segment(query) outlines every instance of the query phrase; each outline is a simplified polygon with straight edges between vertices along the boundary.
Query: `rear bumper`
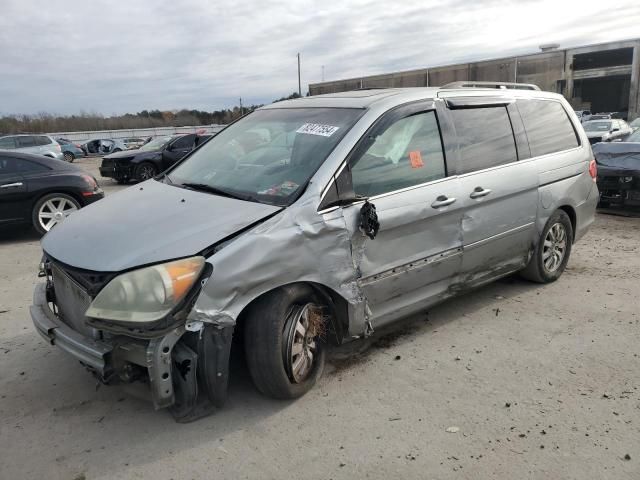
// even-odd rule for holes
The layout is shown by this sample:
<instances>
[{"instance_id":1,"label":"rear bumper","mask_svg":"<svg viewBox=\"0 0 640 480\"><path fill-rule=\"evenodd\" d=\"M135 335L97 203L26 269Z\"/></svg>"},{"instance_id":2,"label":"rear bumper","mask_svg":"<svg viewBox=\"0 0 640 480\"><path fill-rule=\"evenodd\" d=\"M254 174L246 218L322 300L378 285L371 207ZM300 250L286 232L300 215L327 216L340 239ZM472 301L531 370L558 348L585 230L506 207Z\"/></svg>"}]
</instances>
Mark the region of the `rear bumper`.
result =
<instances>
[{"instance_id":1,"label":"rear bumper","mask_svg":"<svg viewBox=\"0 0 640 480\"><path fill-rule=\"evenodd\" d=\"M33 304L30 308L31 317L37 332L49 343L57 346L88 366L104 379L110 372L109 357L113 350L113 346L84 336L70 328L57 317L49 307L46 297L45 284L41 283L36 285L33 297Z\"/></svg>"}]
</instances>

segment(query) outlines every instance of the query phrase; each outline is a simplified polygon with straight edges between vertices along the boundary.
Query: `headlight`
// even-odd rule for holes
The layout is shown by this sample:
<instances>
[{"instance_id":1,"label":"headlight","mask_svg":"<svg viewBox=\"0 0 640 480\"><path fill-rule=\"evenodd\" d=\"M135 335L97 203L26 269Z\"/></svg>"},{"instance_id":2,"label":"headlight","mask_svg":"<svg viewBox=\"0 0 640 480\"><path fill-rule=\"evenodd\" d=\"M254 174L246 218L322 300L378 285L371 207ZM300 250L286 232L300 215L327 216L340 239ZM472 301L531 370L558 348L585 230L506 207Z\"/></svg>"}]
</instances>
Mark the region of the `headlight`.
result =
<instances>
[{"instance_id":1,"label":"headlight","mask_svg":"<svg viewBox=\"0 0 640 480\"><path fill-rule=\"evenodd\" d=\"M144 268L119 275L108 283L100 292L93 301L86 312L86 316L99 319L136 323L151 322L162 319L166 315L183 299L200 276L205 263L204 257L198 256Z\"/></svg>"}]
</instances>

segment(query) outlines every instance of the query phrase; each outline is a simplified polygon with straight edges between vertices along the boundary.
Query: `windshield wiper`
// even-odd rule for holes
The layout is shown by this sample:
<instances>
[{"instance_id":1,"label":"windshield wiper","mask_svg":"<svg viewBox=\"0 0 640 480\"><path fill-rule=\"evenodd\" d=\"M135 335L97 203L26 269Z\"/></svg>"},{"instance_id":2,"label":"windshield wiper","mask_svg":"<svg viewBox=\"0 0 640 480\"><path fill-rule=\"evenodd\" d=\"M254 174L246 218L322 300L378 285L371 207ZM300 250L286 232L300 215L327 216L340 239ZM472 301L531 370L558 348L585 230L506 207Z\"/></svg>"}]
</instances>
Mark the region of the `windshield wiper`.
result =
<instances>
[{"instance_id":1,"label":"windshield wiper","mask_svg":"<svg viewBox=\"0 0 640 480\"><path fill-rule=\"evenodd\" d=\"M201 191L221 196L243 200L256 201L251 197L238 194L206 184L202 183L180 183L179 186L192 190Z\"/></svg>"}]
</instances>

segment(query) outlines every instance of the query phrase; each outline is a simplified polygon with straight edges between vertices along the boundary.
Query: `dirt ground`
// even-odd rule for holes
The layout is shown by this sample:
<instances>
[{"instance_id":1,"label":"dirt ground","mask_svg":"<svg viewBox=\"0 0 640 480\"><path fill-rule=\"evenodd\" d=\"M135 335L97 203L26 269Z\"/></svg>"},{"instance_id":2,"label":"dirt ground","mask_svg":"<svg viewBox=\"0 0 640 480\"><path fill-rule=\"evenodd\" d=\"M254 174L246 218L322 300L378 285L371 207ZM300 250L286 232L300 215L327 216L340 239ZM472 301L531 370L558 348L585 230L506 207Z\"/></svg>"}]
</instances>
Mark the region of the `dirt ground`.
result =
<instances>
[{"instance_id":1,"label":"dirt ground","mask_svg":"<svg viewBox=\"0 0 640 480\"><path fill-rule=\"evenodd\" d=\"M69 355L45 343L34 331L28 312L40 254L37 236L28 232L4 233L0 238L0 479L44 478L53 479L323 478L520 479L640 479L640 219L599 214L589 234L575 246L567 271L555 284L540 286L511 277L445 303L371 339L334 351L327 373L313 391L297 401L272 401L261 396L253 387L241 362L235 362L227 405L212 416L187 425L176 424L166 411L154 411L141 387L100 387ZM82 160L80 165L94 172L96 160ZM122 188L105 180L107 193Z\"/></svg>"}]
</instances>

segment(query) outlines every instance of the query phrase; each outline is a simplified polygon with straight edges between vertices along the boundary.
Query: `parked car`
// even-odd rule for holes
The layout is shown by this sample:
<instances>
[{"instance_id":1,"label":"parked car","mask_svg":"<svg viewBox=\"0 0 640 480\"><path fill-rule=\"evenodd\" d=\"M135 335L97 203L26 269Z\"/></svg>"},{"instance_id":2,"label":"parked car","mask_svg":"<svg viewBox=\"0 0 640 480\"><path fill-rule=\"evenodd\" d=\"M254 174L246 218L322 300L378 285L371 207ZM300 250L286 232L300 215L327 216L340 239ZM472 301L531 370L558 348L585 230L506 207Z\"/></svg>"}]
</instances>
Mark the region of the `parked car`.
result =
<instances>
[{"instance_id":1,"label":"parked car","mask_svg":"<svg viewBox=\"0 0 640 480\"><path fill-rule=\"evenodd\" d=\"M201 136L193 134L179 135L158 137L134 151L119 152L103 157L100 172L103 177L112 178L123 184L132 180L143 181L151 178L170 167L192 150L211 137L207 135Z\"/></svg>"},{"instance_id":2,"label":"parked car","mask_svg":"<svg viewBox=\"0 0 640 480\"><path fill-rule=\"evenodd\" d=\"M104 155L127 150L127 146L119 139L95 139L82 144L81 147L85 154L85 156L94 155Z\"/></svg>"},{"instance_id":3,"label":"parked car","mask_svg":"<svg viewBox=\"0 0 640 480\"><path fill-rule=\"evenodd\" d=\"M599 143L593 146L593 150L598 166L598 175L597 180L600 193L600 206L605 208L611 206L640 206L640 130L636 130L622 142L608 143Z\"/></svg>"},{"instance_id":4,"label":"parked car","mask_svg":"<svg viewBox=\"0 0 640 480\"><path fill-rule=\"evenodd\" d=\"M65 220L70 214L87 205L105 196L94 178L76 167L61 161L37 155L6 151L0 151L0 226L31 223L40 234L44 234Z\"/></svg>"},{"instance_id":5,"label":"parked car","mask_svg":"<svg viewBox=\"0 0 640 480\"><path fill-rule=\"evenodd\" d=\"M579 120L583 123L590 120L592 115L591 111L587 110L576 110L575 113Z\"/></svg>"},{"instance_id":6,"label":"parked car","mask_svg":"<svg viewBox=\"0 0 640 480\"><path fill-rule=\"evenodd\" d=\"M253 382L262 393L275 398L296 398L309 390L323 372L326 344L350 341L458 294L514 272L541 284L558 280L568 262L574 242L579 241L593 221L598 195L595 163L587 136L561 94L528 90L410 88L355 91L275 103L256 110L231 125L157 177L123 191L72 217L44 238L41 275L47 279L36 287L31 313L36 329L48 342L69 352L105 383L146 380L156 408L169 407L179 421L192 420L225 401L231 338L239 335Z\"/></svg>"},{"instance_id":7,"label":"parked car","mask_svg":"<svg viewBox=\"0 0 640 480\"><path fill-rule=\"evenodd\" d=\"M80 144L75 143L70 140L63 138L57 138L56 141L60 144L63 155L63 159L69 163L73 163L76 158L84 156L84 152L82 149Z\"/></svg>"},{"instance_id":8,"label":"parked car","mask_svg":"<svg viewBox=\"0 0 640 480\"><path fill-rule=\"evenodd\" d=\"M132 137L130 138L123 138L122 141L128 150L132 149L136 149L140 147L145 144L145 139L143 138L136 137Z\"/></svg>"},{"instance_id":9,"label":"parked car","mask_svg":"<svg viewBox=\"0 0 640 480\"><path fill-rule=\"evenodd\" d=\"M640 117L638 117L629 124L629 125L635 133L639 128L640 130Z\"/></svg>"},{"instance_id":10,"label":"parked car","mask_svg":"<svg viewBox=\"0 0 640 480\"><path fill-rule=\"evenodd\" d=\"M591 144L594 144L600 142L605 142L620 141L634 130L623 120L592 120L583 124L583 127Z\"/></svg>"},{"instance_id":11,"label":"parked car","mask_svg":"<svg viewBox=\"0 0 640 480\"><path fill-rule=\"evenodd\" d=\"M592 114L589 120L609 120L611 119L611 115L607 113L601 113L597 114Z\"/></svg>"},{"instance_id":12,"label":"parked car","mask_svg":"<svg viewBox=\"0 0 640 480\"><path fill-rule=\"evenodd\" d=\"M63 157L61 146L51 137L47 135L33 135L21 134L19 135L8 135L0 137L0 150L14 150L25 153L37 154L61 160Z\"/></svg>"}]
</instances>

